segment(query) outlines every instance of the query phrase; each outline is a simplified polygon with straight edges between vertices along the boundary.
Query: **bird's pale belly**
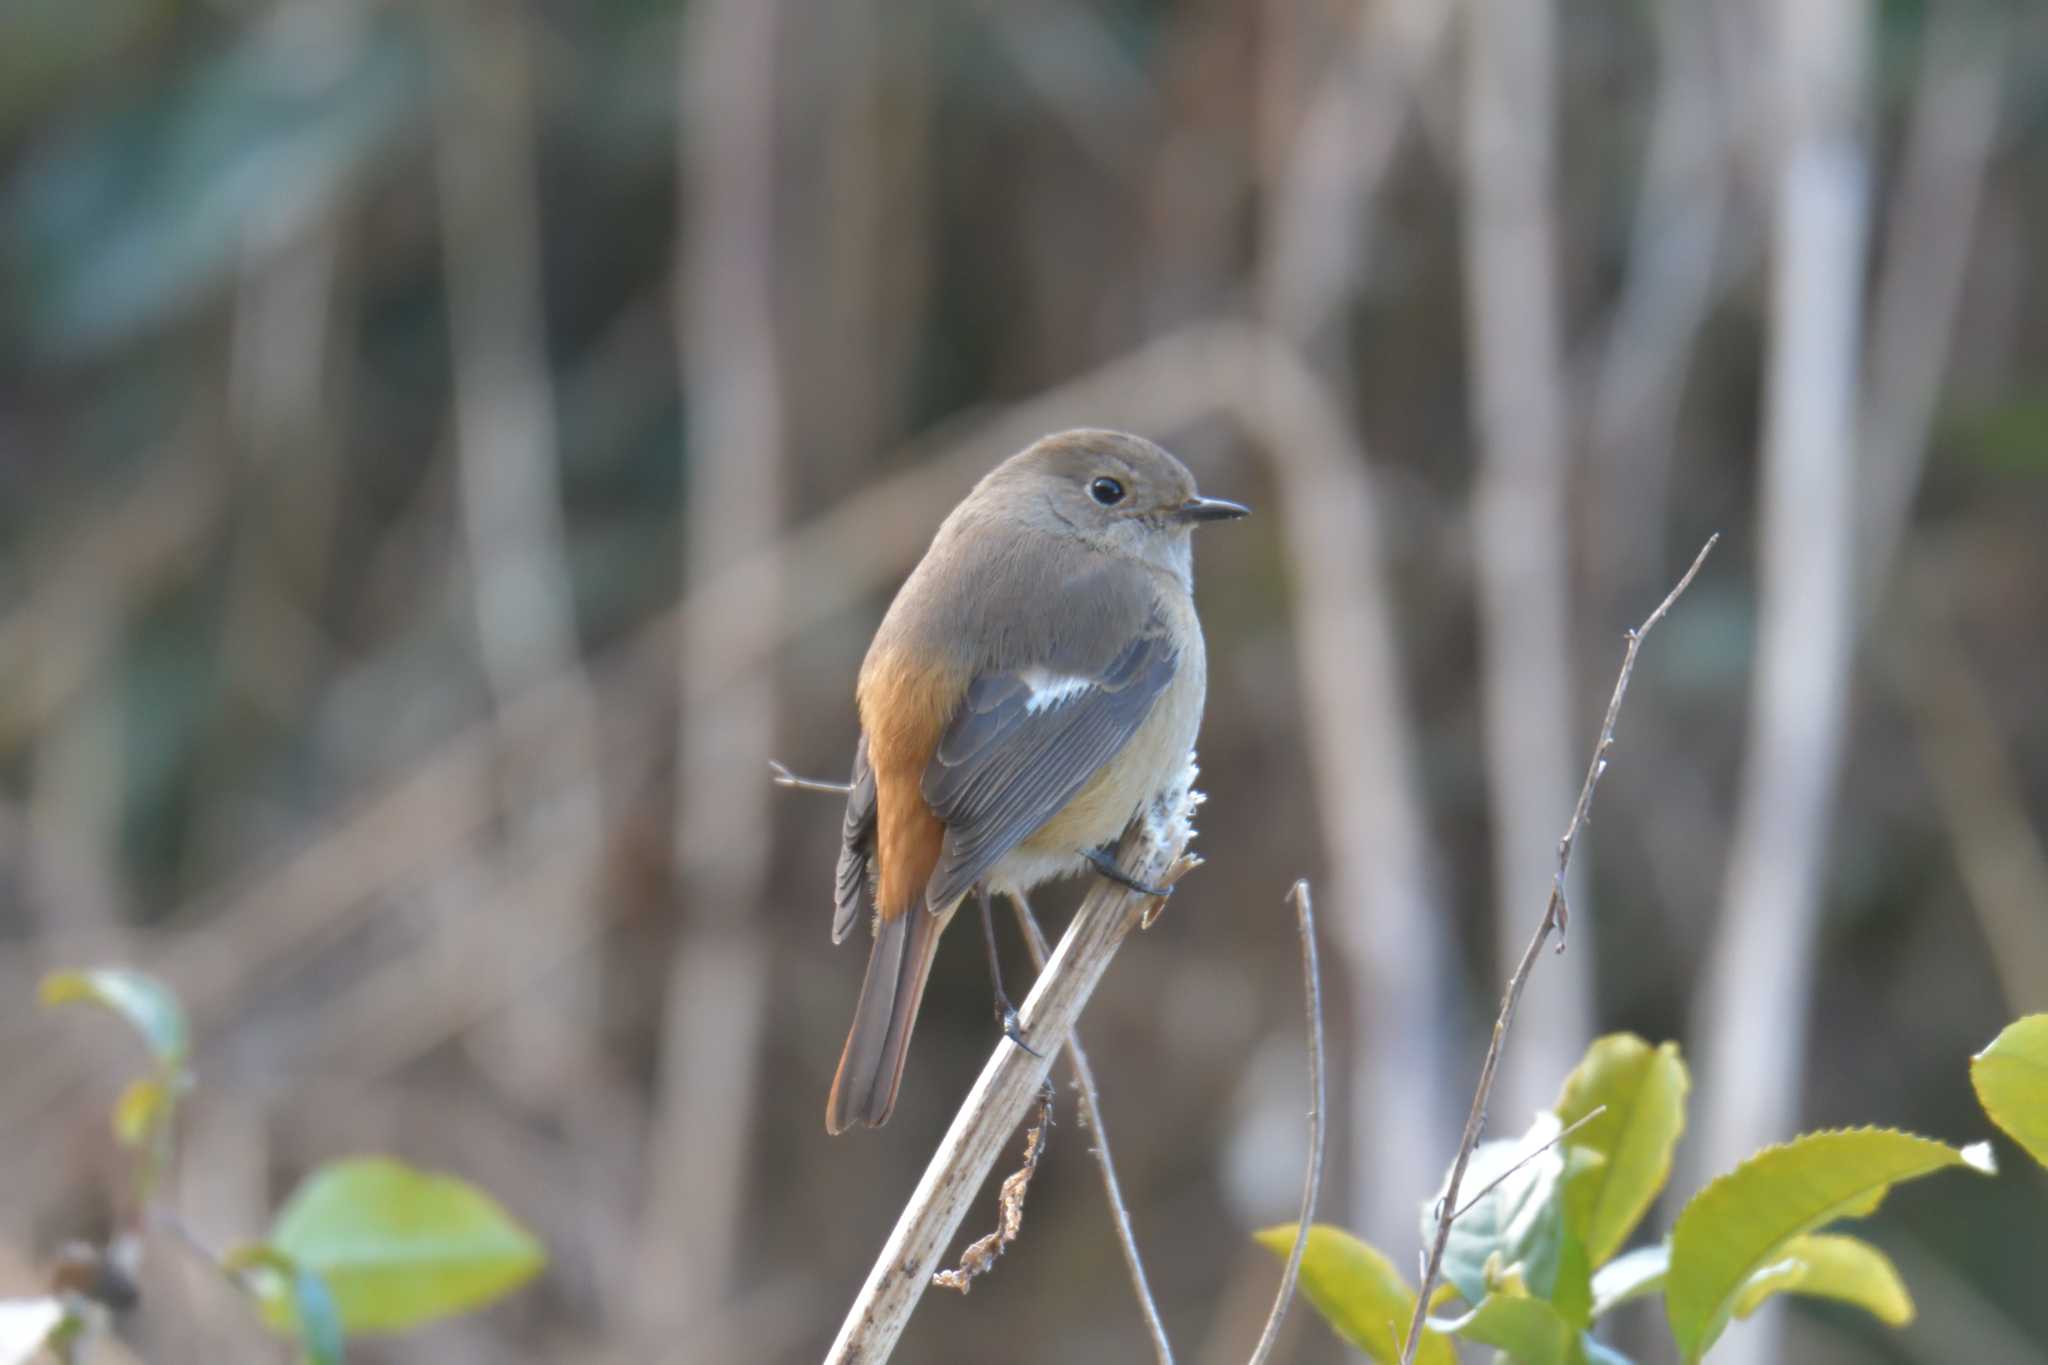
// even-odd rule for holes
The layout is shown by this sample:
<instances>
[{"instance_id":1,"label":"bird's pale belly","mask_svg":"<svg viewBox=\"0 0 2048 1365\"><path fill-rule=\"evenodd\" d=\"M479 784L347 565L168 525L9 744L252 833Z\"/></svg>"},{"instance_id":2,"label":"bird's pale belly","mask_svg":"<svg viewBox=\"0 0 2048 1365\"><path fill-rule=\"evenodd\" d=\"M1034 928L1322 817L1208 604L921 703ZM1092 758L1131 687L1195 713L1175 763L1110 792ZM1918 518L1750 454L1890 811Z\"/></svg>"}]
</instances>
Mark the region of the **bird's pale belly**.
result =
<instances>
[{"instance_id":1,"label":"bird's pale belly","mask_svg":"<svg viewBox=\"0 0 2048 1365\"><path fill-rule=\"evenodd\" d=\"M987 877L992 891L1021 892L1052 878L1073 874L1087 866L1082 854L1117 840L1143 805L1181 775L1188 761L1202 713L1206 685L1204 661L1199 641L1142 725L1115 759L1106 765L1054 816L996 864Z\"/></svg>"}]
</instances>

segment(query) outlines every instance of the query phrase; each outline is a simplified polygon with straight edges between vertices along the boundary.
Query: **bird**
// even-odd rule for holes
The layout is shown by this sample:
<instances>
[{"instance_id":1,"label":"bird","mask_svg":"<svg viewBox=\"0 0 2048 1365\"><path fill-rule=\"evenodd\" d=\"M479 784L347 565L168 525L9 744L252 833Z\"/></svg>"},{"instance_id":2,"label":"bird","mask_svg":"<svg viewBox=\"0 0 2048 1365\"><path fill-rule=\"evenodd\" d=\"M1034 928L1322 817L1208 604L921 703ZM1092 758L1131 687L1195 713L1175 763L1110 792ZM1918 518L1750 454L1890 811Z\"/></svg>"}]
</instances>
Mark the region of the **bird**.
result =
<instances>
[{"instance_id":1,"label":"bird","mask_svg":"<svg viewBox=\"0 0 2048 1365\"><path fill-rule=\"evenodd\" d=\"M1192 530L1250 513L1244 504L1200 495L1188 469L1167 450L1137 435L1087 427L1046 436L997 465L946 518L881 620L859 672L854 696L860 722L836 872L833 941L842 942L872 902L872 946L858 1001L827 1102L827 1132L883 1125L895 1106L912 1031L940 934L970 892L979 898L999 1018L1006 1036L1028 1049L1001 983L989 899L1091 868L1138 890L1107 852L1141 809L1185 772L1206 702L1206 650L1193 599Z\"/></svg>"}]
</instances>

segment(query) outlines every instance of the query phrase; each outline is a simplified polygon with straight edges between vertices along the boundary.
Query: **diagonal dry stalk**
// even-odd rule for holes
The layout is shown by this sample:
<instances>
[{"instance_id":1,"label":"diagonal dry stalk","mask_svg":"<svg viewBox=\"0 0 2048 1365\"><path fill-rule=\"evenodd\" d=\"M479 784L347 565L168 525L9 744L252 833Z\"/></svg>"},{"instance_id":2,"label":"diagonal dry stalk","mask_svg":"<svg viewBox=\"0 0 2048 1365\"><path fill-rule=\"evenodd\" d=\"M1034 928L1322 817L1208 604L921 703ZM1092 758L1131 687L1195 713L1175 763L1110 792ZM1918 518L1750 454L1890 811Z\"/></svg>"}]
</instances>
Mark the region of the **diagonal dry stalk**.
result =
<instances>
[{"instance_id":1,"label":"diagonal dry stalk","mask_svg":"<svg viewBox=\"0 0 2048 1365\"><path fill-rule=\"evenodd\" d=\"M851 1307L827 1358L828 1365L868 1365L888 1359L931 1279L946 1246L1044 1082L1054 1059L1124 938L1136 927L1152 898L1103 879L1091 889L1020 1011L1023 1031L1040 1056L1003 1039L961 1105ZM1199 796L1192 791L1192 763L1182 780L1128 831L1118 849L1118 863L1134 880L1169 887L1201 861L1185 852L1192 833L1189 816Z\"/></svg>"},{"instance_id":2,"label":"diagonal dry stalk","mask_svg":"<svg viewBox=\"0 0 2048 1365\"><path fill-rule=\"evenodd\" d=\"M1640 626L1628 633L1625 653L1582 787L1557 851L1557 864L1544 914L1506 986L1450 1177L1438 1206L1436 1226L1401 1356L1402 1365L1412 1365L1453 1222L1462 1210L1458 1196L1469 1161L1482 1135L1501 1054L1521 995L1541 951L1554 931L1561 933L1568 918L1564 883L1578 834L1587 819L1595 789L1606 768L1618 716L1642 641L1690 585L1718 540L1718 532L1705 542L1684 575Z\"/></svg>"},{"instance_id":3,"label":"diagonal dry stalk","mask_svg":"<svg viewBox=\"0 0 2048 1365\"><path fill-rule=\"evenodd\" d=\"M1158 1365L1172 1365L1174 1357L1137 1245L1111 1150L1092 1067L1076 1030L1069 1033L1066 1048L1083 1122L1093 1134L1090 1147L1097 1159L1110 1213ZM1043 972L1050 953L1049 946L1029 904L1022 896L1015 896L1012 901L1036 972Z\"/></svg>"}]
</instances>

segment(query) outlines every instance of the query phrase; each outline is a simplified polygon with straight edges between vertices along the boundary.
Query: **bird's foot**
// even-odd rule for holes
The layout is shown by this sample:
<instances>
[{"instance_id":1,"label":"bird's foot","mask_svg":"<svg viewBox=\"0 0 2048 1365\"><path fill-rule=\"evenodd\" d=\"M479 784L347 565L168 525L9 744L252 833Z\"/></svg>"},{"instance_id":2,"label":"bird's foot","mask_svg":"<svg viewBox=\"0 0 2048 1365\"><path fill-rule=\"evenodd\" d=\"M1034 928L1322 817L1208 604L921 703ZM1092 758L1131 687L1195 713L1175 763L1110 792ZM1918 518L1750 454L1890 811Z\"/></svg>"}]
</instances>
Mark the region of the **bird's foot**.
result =
<instances>
[{"instance_id":1,"label":"bird's foot","mask_svg":"<svg viewBox=\"0 0 2048 1365\"><path fill-rule=\"evenodd\" d=\"M1154 886L1138 880L1125 873L1118 865L1111 855L1100 849L1090 849L1082 855L1103 877L1128 889L1150 896L1162 899L1172 895L1173 886Z\"/></svg>"},{"instance_id":2,"label":"bird's foot","mask_svg":"<svg viewBox=\"0 0 2048 1365\"><path fill-rule=\"evenodd\" d=\"M1004 1037L1033 1057L1043 1060L1043 1055L1024 1039L1019 1013L1006 997L998 996L995 1005L995 1014Z\"/></svg>"}]
</instances>

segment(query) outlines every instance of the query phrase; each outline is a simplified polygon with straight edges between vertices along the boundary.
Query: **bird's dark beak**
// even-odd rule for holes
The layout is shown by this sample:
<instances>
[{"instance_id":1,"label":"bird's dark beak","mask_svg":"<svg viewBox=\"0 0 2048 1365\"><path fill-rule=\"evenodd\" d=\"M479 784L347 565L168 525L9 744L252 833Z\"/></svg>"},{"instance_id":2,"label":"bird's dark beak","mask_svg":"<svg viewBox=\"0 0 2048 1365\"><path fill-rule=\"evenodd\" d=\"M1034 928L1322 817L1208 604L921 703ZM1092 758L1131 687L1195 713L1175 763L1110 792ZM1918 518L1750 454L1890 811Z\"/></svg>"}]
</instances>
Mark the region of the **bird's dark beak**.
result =
<instances>
[{"instance_id":1,"label":"bird's dark beak","mask_svg":"<svg viewBox=\"0 0 2048 1365\"><path fill-rule=\"evenodd\" d=\"M1174 521L1185 524L1196 524L1241 518L1250 514L1251 509L1239 503L1219 498L1195 497L1175 509L1171 515Z\"/></svg>"}]
</instances>

